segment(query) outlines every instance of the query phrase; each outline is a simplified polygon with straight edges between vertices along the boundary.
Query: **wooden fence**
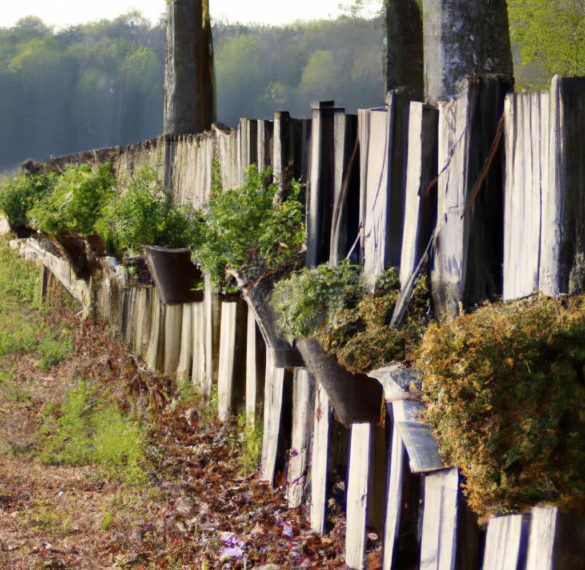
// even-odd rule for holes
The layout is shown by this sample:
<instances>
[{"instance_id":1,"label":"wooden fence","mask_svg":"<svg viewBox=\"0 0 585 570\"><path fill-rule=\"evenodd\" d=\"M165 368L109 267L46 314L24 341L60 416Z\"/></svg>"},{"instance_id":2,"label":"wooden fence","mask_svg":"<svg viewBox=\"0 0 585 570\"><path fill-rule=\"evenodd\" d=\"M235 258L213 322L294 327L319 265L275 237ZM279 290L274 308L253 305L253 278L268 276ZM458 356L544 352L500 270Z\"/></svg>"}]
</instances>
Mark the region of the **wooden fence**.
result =
<instances>
[{"instance_id":1,"label":"wooden fence","mask_svg":"<svg viewBox=\"0 0 585 570\"><path fill-rule=\"evenodd\" d=\"M293 175L307 182L308 265L350 256L359 261L369 285L386 267L397 266L405 290L424 256L429 253L433 295L439 314L449 314L485 299L522 297L540 289L549 294L567 293L583 286L585 265L585 80L555 78L549 92L510 95L507 80L490 77L465 82L456 98L433 108L392 93L384 107L359 111L356 117L328 102L313 107L311 120L297 120L278 112L272 121L243 119L234 131L214 125L212 131L198 136L165 137L129 147L101 150L53 159L54 166L70 162L111 160L120 178L141 166L155 167L178 203L204 204L210 192L215 163L225 189L240 184L247 165L272 166L276 174ZM191 380L207 398L217 389L219 417L242 411L251 424L263 413L264 437L260 470L261 478L272 484L278 471L286 475L289 506L309 505L312 529L327 533L327 509L333 472L346 471L347 507L346 561L350 568L364 568L368 528L383 536L384 569L555 569L585 567L585 524L565 519L555 508L537 507L531 512L492 519L483 531L461 497L459 470L442 463L430 429L418 420L421 404L410 400L409 385L418 381L413 372L395 364L368 374L383 384L387 411L385 425L354 424L349 431L336 421L327 394L305 369L276 368L271 350L266 349L253 317L243 300L219 298L207 283L203 302L174 306L161 305L155 288L125 286L110 259L89 283L77 281L63 261L30 240L17 243L23 255L41 261L83 304L93 303L101 319L110 322L149 366Z\"/></svg>"}]
</instances>

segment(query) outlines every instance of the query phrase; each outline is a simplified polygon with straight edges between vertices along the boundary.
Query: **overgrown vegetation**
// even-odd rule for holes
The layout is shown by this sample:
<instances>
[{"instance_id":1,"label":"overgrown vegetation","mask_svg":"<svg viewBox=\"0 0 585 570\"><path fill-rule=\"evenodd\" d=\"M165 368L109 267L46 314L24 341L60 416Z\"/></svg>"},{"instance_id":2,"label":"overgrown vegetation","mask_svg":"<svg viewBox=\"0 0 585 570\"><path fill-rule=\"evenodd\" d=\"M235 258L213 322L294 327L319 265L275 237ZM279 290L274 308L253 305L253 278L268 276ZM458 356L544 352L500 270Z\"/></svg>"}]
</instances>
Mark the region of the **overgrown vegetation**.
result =
<instances>
[{"instance_id":1,"label":"overgrown vegetation","mask_svg":"<svg viewBox=\"0 0 585 570\"><path fill-rule=\"evenodd\" d=\"M201 236L200 214L191 208L183 207L176 208L172 206L169 194L162 184L158 181L156 172L150 168L143 168L136 171L123 186L119 193L112 197L105 206L96 225L97 232L101 235L108 247L119 259L126 255L138 255L143 245L154 245L175 248L199 244Z\"/></svg>"},{"instance_id":2,"label":"overgrown vegetation","mask_svg":"<svg viewBox=\"0 0 585 570\"><path fill-rule=\"evenodd\" d=\"M55 235L66 233L87 237L96 233L96 224L106 203L115 195L114 182L111 164L106 163L95 168L88 164L74 165L67 166L64 171L57 179L51 191L29 211L29 216L35 227L47 233Z\"/></svg>"},{"instance_id":3,"label":"overgrown vegetation","mask_svg":"<svg viewBox=\"0 0 585 570\"><path fill-rule=\"evenodd\" d=\"M16 228L30 225L28 213L45 195L51 191L55 181L56 177L54 173L40 174L33 174L21 173L13 177L6 179L0 187L0 210L5 216L12 228Z\"/></svg>"},{"instance_id":4,"label":"overgrown vegetation","mask_svg":"<svg viewBox=\"0 0 585 570\"><path fill-rule=\"evenodd\" d=\"M423 376L423 395L428 408L424 418L432 426L443 457L448 464L459 466L466 478L465 488L471 507L482 516L518 511L540 502L555 503L572 509L585 507L585 380L585 299L581 297L558 300L538 297L516 303L487 305L468 315L462 315L449 322L431 325L424 337L416 366Z\"/></svg>"},{"instance_id":5,"label":"overgrown vegetation","mask_svg":"<svg viewBox=\"0 0 585 570\"><path fill-rule=\"evenodd\" d=\"M291 343L295 338L316 337L326 351L335 354L339 362L351 372L362 373L393 361L404 361L410 358L430 318L430 302L425 279L421 279L417 285L405 320L400 327L393 328L389 325L400 291L399 278L393 270L388 270L378 280L372 293L366 289L359 267L345 261L335 267L321 265L314 270L304 269L276 285L273 300L280 328Z\"/></svg>"},{"instance_id":6,"label":"overgrown vegetation","mask_svg":"<svg viewBox=\"0 0 585 570\"><path fill-rule=\"evenodd\" d=\"M253 280L268 271L278 269L300 253L304 245L305 235L304 219L303 190L299 182L293 180L286 192L280 194L278 184L273 180L271 170L258 171L255 165L247 169L245 181L240 187L223 191L216 190L209 200L204 218L205 223L201 242L194 247L194 257L211 277L212 282L220 291L237 291L236 282L229 272L235 272L245 281Z\"/></svg>"}]
</instances>

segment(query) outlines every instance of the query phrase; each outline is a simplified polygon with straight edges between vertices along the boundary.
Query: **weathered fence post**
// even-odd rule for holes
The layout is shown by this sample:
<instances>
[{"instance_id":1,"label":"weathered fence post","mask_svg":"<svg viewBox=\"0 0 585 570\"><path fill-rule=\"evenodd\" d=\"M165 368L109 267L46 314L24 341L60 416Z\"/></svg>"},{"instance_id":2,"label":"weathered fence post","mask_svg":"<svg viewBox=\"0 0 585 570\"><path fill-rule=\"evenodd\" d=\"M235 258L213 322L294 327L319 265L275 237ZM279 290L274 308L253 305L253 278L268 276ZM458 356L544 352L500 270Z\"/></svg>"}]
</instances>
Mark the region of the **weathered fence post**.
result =
<instances>
[{"instance_id":1,"label":"weathered fence post","mask_svg":"<svg viewBox=\"0 0 585 570\"><path fill-rule=\"evenodd\" d=\"M311 527L313 531L323 535L326 531L327 511L327 493L329 458L330 431L332 418L330 400L324 388L320 384L316 388L314 411L311 464L311 483L310 516Z\"/></svg>"},{"instance_id":2,"label":"weathered fence post","mask_svg":"<svg viewBox=\"0 0 585 570\"><path fill-rule=\"evenodd\" d=\"M238 306L237 302L221 302L221 311L220 345L219 354L218 391L218 416L221 421L226 421L232 409L233 386L234 382L236 351L236 333L238 313Z\"/></svg>"},{"instance_id":3,"label":"weathered fence post","mask_svg":"<svg viewBox=\"0 0 585 570\"><path fill-rule=\"evenodd\" d=\"M400 284L404 288L418 265L432 235L436 222L437 193L433 188L429 190L428 186L437 173L437 143L438 113L435 109L417 102L410 103L406 168L404 220L400 264Z\"/></svg>"},{"instance_id":4,"label":"weathered fence post","mask_svg":"<svg viewBox=\"0 0 585 570\"><path fill-rule=\"evenodd\" d=\"M530 521L530 515L524 514L517 514L491 518L488 525L482 570L523 570L526 558Z\"/></svg>"},{"instance_id":5,"label":"weathered fence post","mask_svg":"<svg viewBox=\"0 0 585 570\"><path fill-rule=\"evenodd\" d=\"M309 461L310 445L313 428L313 412L315 392L314 380L308 371L303 368L296 368L294 372L293 387L293 415L291 448L289 452L289 458L287 484L287 499L289 507L294 508L299 507L303 501L306 481L306 473Z\"/></svg>"},{"instance_id":6,"label":"weathered fence post","mask_svg":"<svg viewBox=\"0 0 585 570\"><path fill-rule=\"evenodd\" d=\"M213 70L213 52L208 0L169 0L168 5L166 70L165 75L164 134L174 135L203 132L210 129L215 117L215 100Z\"/></svg>"},{"instance_id":7,"label":"weathered fence post","mask_svg":"<svg viewBox=\"0 0 585 570\"><path fill-rule=\"evenodd\" d=\"M193 354L193 312L195 303L188 303L183 305L183 307L180 354L177 369L177 379L181 382L191 377Z\"/></svg>"},{"instance_id":8,"label":"weathered fence post","mask_svg":"<svg viewBox=\"0 0 585 570\"><path fill-rule=\"evenodd\" d=\"M164 361L163 370L164 374L175 375L179 363L181 347L181 337L183 310L183 305L179 304L177 305L166 305L165 310L164 329Z\"/></svg>"},{"instance_id":9,"label":"weathered fence post","mask_svg":"<svg viewBox=\"0 0 585 570\"><path fill-rule=\"evenodd\" d=\"M503 208L503 162L498 143L502 133L502 118L505 96L511 84L499 78L468 79L463 85L456 99L440 104L439 129L439 150L438 211L434 259L431 273L435 306L439 317L457 313L460 304L467 306L498 296L501 292L502 272Z\"/></svg>"}]
</instances>

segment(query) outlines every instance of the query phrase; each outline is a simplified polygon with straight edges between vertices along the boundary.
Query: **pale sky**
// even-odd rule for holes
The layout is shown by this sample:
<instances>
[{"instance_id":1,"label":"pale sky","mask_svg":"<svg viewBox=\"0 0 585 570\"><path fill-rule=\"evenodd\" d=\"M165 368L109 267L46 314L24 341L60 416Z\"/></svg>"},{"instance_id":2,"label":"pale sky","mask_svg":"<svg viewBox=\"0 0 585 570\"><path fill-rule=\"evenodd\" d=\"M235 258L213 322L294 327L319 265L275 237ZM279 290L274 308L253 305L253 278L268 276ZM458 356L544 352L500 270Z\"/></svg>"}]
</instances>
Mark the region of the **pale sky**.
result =
<instances>
[{"instance_id":1,"label":"pale sky","mask_svg":"<svg viewBox=\"0 0 585 570\"><path fill-rule=\"evenodd\" d=\"M107 18L111 19L132 9L138 9L153 22L157 22L165 9L166 0L0 0L0 27L10 27L19 19L28 15L34 15L59 28L69 25ZM338 5L345 0L210 0L212 17L231 22L251 22L273 24L281 24L298 20L311 20L336 17L339 13Z\"/></svg>"}]
</instances>

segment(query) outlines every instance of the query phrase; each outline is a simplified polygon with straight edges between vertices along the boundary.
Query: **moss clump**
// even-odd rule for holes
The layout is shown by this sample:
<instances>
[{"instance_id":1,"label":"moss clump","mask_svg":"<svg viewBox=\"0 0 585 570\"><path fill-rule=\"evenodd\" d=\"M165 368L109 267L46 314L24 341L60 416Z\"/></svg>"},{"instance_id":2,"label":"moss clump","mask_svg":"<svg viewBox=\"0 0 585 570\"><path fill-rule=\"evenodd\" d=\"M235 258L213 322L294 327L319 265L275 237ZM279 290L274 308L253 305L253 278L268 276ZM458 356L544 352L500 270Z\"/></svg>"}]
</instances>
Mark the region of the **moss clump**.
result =
<instances>
[{"instance_id":1,"label":"moss clump","mask_svg":"<svg viewBox=\"0 0 585 570\"><path fill-rule=\"evenodd\" d=\"M425 419L433 428L445 461L461 468L466 478L466 490L471 508L483 516L520 510L542 501L576 506L585 504L585 365L585 305L584 296L565 301L540 297L512 304L486 305L472 314L460 316L449 322L431 325L424 337L416 365L423 377L423 396L428 406Z\"/></svg>"},{"instance_id":2,"label":"moss clump","mask_svg":"<svg viewBox=\"0 0 585 570\"><path fill-rule=\"evenodd\" d=\"M280 328L290 341L296 338L315 337L327 352L335 354L339 362L352 373L363 373L393 361L404 361L410 359L410 354L420 339L428 321L430 313L430 303L425 279L421 279L417 285L404 323L395 329L389 325L400 291L399 279L394 270L388 270L378 279L373 293L368 291L359 273L359 267L343 261L337 268L322 265L314 270L304 269L276 286L273 300Z\"/></svg>"}]
</instances>

